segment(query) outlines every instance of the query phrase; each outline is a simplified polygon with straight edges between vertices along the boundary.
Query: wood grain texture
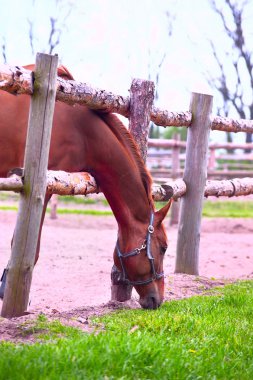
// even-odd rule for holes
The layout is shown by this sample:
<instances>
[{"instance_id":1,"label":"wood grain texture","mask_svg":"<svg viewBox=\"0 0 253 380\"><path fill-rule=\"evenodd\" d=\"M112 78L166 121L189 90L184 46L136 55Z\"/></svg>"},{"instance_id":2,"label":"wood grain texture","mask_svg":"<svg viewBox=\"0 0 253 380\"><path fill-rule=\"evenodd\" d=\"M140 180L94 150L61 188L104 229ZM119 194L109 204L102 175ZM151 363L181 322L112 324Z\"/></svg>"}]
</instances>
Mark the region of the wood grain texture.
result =
<instances>
[{"instance_id":1,"label":"wood grain texture","mask_svg":"<svg viewBox=\"0 0 253 380\"><path fill-rule=\"evenodd\" d=\"M48 157L55 100L56 86L56 76L58 61L58 57L41 54L37 54L34 86L30 109L24 163L24 188L20 198L18 216L13 241L11 258L8 267L7 283L4 297L1 315L4 317L13 317L23 315L27 308L34 264L41 217L46 189L46 174L48 163Z\"/></svg>"},{"instance_id":2,"label":"wood grain texture","mask_svg":"<svg viewBox=\"0 0 253 380\"><path fill-rule=\"evenodd\" d=\"M115 94L106 90L93 87L86 83L70 80L66 80L58 76L56 84L57 88L56 99L64 102L68 104L76 104L85 105L92 109L118 113L126 117L130 117L130 98ZM15 94L27 94L31 95L33 90L31 72L20 66L13 66L5 64L0 64L0 89ZM166 127L167 126L181 127L182 126L189 127L192 122L192 112L188 111L174 112L160 109L156 107L152 106L149 119L157 125ZM246 120L242 119L238 120L217 116L213 116L211 129L230 132L242 132L253 133L253 120Z\"/></svg>"},{"instance_id":3,"label":"wood grain texture","mask_svg":"<svg viewBox=\"0 0 253 380\"><path fill-rule=\"evenodd\" d=\"M181 209L178 233L176 260L176 264L175 273L185 273L194 275L198 275L199 247L201 222L202 206L207 175L207 164L208 142L211 124L210 118L212 107L213 96L193 93L191 100L190 109L193 115L193 121L187 135L186 157L185 168L183 179L186 184L187 191L181 202Z\"/></svg>"},{"instance_id":4,"label":"wood grain texture","mask_svg":"<svg viewBox=\"0 0 253 380\"><path fill-rule=\"evenodd\" d=\"M146 162L148 141L149 127L151 110L154 98L154 83L150 81L146 81L138 79L133 79L130 90L130 109L129 126L129 130L138 146L140 151L141 156L144 162Z\"/></svg>"}]
</instances>

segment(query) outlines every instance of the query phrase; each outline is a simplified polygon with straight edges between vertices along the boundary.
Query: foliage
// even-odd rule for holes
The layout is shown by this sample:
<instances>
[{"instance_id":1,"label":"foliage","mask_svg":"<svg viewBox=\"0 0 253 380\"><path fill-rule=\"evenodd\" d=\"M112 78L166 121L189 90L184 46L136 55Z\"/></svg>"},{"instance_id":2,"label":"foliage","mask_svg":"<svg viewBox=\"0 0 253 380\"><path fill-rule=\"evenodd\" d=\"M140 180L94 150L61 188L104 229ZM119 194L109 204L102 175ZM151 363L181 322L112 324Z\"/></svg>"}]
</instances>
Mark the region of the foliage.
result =
<instances>
[{"instance_id":1,"label":"foliage","mask_svg":"<svg viewBox=\"0 0 253 380\"><path fill-rule=\"evenodd\" d=\"M228 286L223 289L214 290L210 296L202 296L166 303L159 309L155 311L133 310L124 310L93 320L93 324L96 329L94 333L86 334L69 327L63 327L59 324L45 320L38 321L41 330L46 330L45 336L40 335L40 341L34 344L24 344L0 343L0 379L118 379L253 379L253 331L252 327L253 317L253 282L248 281Z\"/></svg>"},{"instance_id":2,"label":"foliage","mask_svg":"<svg viewBox=\"0 0 253 380\"><path fill-rule=\"evenodd\" d=\"M169 128L165 128L164 132L163 133L163 138L168 139L173 139L173 137L175 134L179 134L180 136L180 140L182 141L186 141L187 137L187 128L183 127L171 127Z\"/></svg>"},{"instance_id":3,"label":"foliage","mask_svg":"<svg viewBox=\"0 0 253 380\"><path fill-rule=\"evenodd\" d=\"M226 169L227 170L242 170L247 171L247 170L251 172L252 168L252 160L246 160L237 159L236 155L235 153L235 158L234 160L230 159L218 159L216 160L217 166L217 170L224 170L225 167ZM250 172L249 175L250 177Z\"/></svg>"}]
</instances>

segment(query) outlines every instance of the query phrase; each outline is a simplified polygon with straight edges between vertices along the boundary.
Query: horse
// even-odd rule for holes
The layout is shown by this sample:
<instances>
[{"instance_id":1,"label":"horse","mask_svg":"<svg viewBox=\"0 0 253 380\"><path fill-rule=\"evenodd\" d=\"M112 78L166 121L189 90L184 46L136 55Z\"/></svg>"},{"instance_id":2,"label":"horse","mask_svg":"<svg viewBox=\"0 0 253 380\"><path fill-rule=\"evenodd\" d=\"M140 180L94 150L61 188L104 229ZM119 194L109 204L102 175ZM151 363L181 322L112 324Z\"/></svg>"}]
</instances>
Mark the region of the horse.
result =
<instances>
[{"instance_id":1,"label":"horse","mask_svg":"<svg viewBox=\"0 0 253 380\"><path fill-rule=\"evenodd\" d=\"M148 309L157 309L161 304L164 297L164 283L163 260L167 245L167 239L163 221L170 207L170 201L156 212L151 193L152 180L142 160L137 146L130 133L115 114L96 111L80 105L71 106L61 102L56 102L54 115L48 167L49 170L63 170L69 172L80 172L87 171L94 177L99 187L104 194L110 206L118 224L118 236L113 255L115 266L121 275L123 284L134 286L140 297L139 302L142 307ZM0 90L0 177L5 177L10 169L17 167L22 167L23 163L30 100L29 96L15 96ZM36 265L39 255L41 231L50 194L46 194L40 226L40 231L35 260ZM72 75L64 66L60 66L57 74L67 80L73 79ZM4 290L8 268L2 277L1 298L3 298ZM33 71L35 65L28 65L23 68Z\"/></svg>"}]
</instances>

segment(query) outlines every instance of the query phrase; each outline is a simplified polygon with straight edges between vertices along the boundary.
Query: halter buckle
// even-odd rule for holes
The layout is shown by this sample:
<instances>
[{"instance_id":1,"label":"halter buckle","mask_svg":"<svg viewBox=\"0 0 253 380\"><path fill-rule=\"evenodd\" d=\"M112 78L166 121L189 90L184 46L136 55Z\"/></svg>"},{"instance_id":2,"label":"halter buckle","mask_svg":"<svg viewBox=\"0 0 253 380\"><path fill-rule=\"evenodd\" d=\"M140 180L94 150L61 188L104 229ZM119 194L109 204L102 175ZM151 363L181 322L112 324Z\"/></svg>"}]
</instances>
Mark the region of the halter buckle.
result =
<instances>
[{"instance_id":1,"label":"halter buckle","mask_svg":"<svg viewBox=\"0 0 253 380\"><path fill-rule=\"evenodd\" d=\"M136 250L138 253L136 254L139 254L142 250L146 249L146 245L145 242L144 242L141 247L136 249Z\"/></svg>"}]
</instances>

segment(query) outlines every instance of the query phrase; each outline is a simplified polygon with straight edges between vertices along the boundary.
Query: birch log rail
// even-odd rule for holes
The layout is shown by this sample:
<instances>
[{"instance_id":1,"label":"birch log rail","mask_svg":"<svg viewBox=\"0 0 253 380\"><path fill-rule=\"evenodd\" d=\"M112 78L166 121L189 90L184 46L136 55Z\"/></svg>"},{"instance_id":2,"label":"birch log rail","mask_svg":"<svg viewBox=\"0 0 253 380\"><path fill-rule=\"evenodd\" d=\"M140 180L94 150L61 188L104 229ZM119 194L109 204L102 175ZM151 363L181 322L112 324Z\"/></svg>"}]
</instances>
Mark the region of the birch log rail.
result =
<instances>
[{"instance_id":1,"label":"birch log rail","mask_svg":"<svg viewBox=\"0 0 253 380\"><path fill-rule=\"evenodd\" d=\"M89 84L71 80L65 80L57 76L56 100L62 101L68 104L76 104L85 105L92 109L118 113L126 117L130 116L130 98L114 94L105 90L91 87ZM33 92L33 79L30 71L20 66L12 66L5 64L0 64L0 89L16 95L19 94L26 94L31 95ZM160 126L189 127L192 121L192 115L191 111L174 112L152 107L150 118L155 124ZM212 116L211 129L216 130L232 132L244 132L253 133L253 120L235 120L218 116Z\"/></svg>"},{"instance_id":2,"label":"birch log rail","mask_svg":"<svg viewBox=\"0 0 253 380\"><path fill-rule=\"evenodd\" d=\"M84 196L100 192L100 190L96 183L95 179L88 172L69 173L62 171L57 171L47 170L47 192L51 194L64 195L84 195ZM213 196L218 197L246 196L252 194L253 194L253 178L236 178L229 180L224 180L220 181L216 180L208 180L205 187L204 194L205 197ZM185 194L187 189L185 182L181 179L172 180L172 179L162 184L158 184L154 183L152 187L152 195L155 201L167 201L171 198L177 200ZM8 178L0 178L0 191L5 191L22 192L24 187L21 175L14 174Z\"/></svg>"},{"instance_id":3,"label":"birch log rail","mask_svg":"<svg viewBox=\"0 0 253 380\"><path fill-rule=\"evenodd\" d=\"M126 117L130 117L130 97L124 97L120 95L116 95L110 92L92 87L88 84L71 80L64 80L63 78L57 77L56 99L71 105L75 104L84 105L92 109L99 110L103 110L107 112L116 112ZM32 76L30 71L20 66L12 66L4 64L0 64L0 89L16 95L19 94L24 94L31 95L33 92L33 83ZM155 122L157 125L166 126L189 126L191 122L191 114L189 111L183 112L171 112L153 107L151 113L151 120Z\"/></svg>"}]
</instances>

